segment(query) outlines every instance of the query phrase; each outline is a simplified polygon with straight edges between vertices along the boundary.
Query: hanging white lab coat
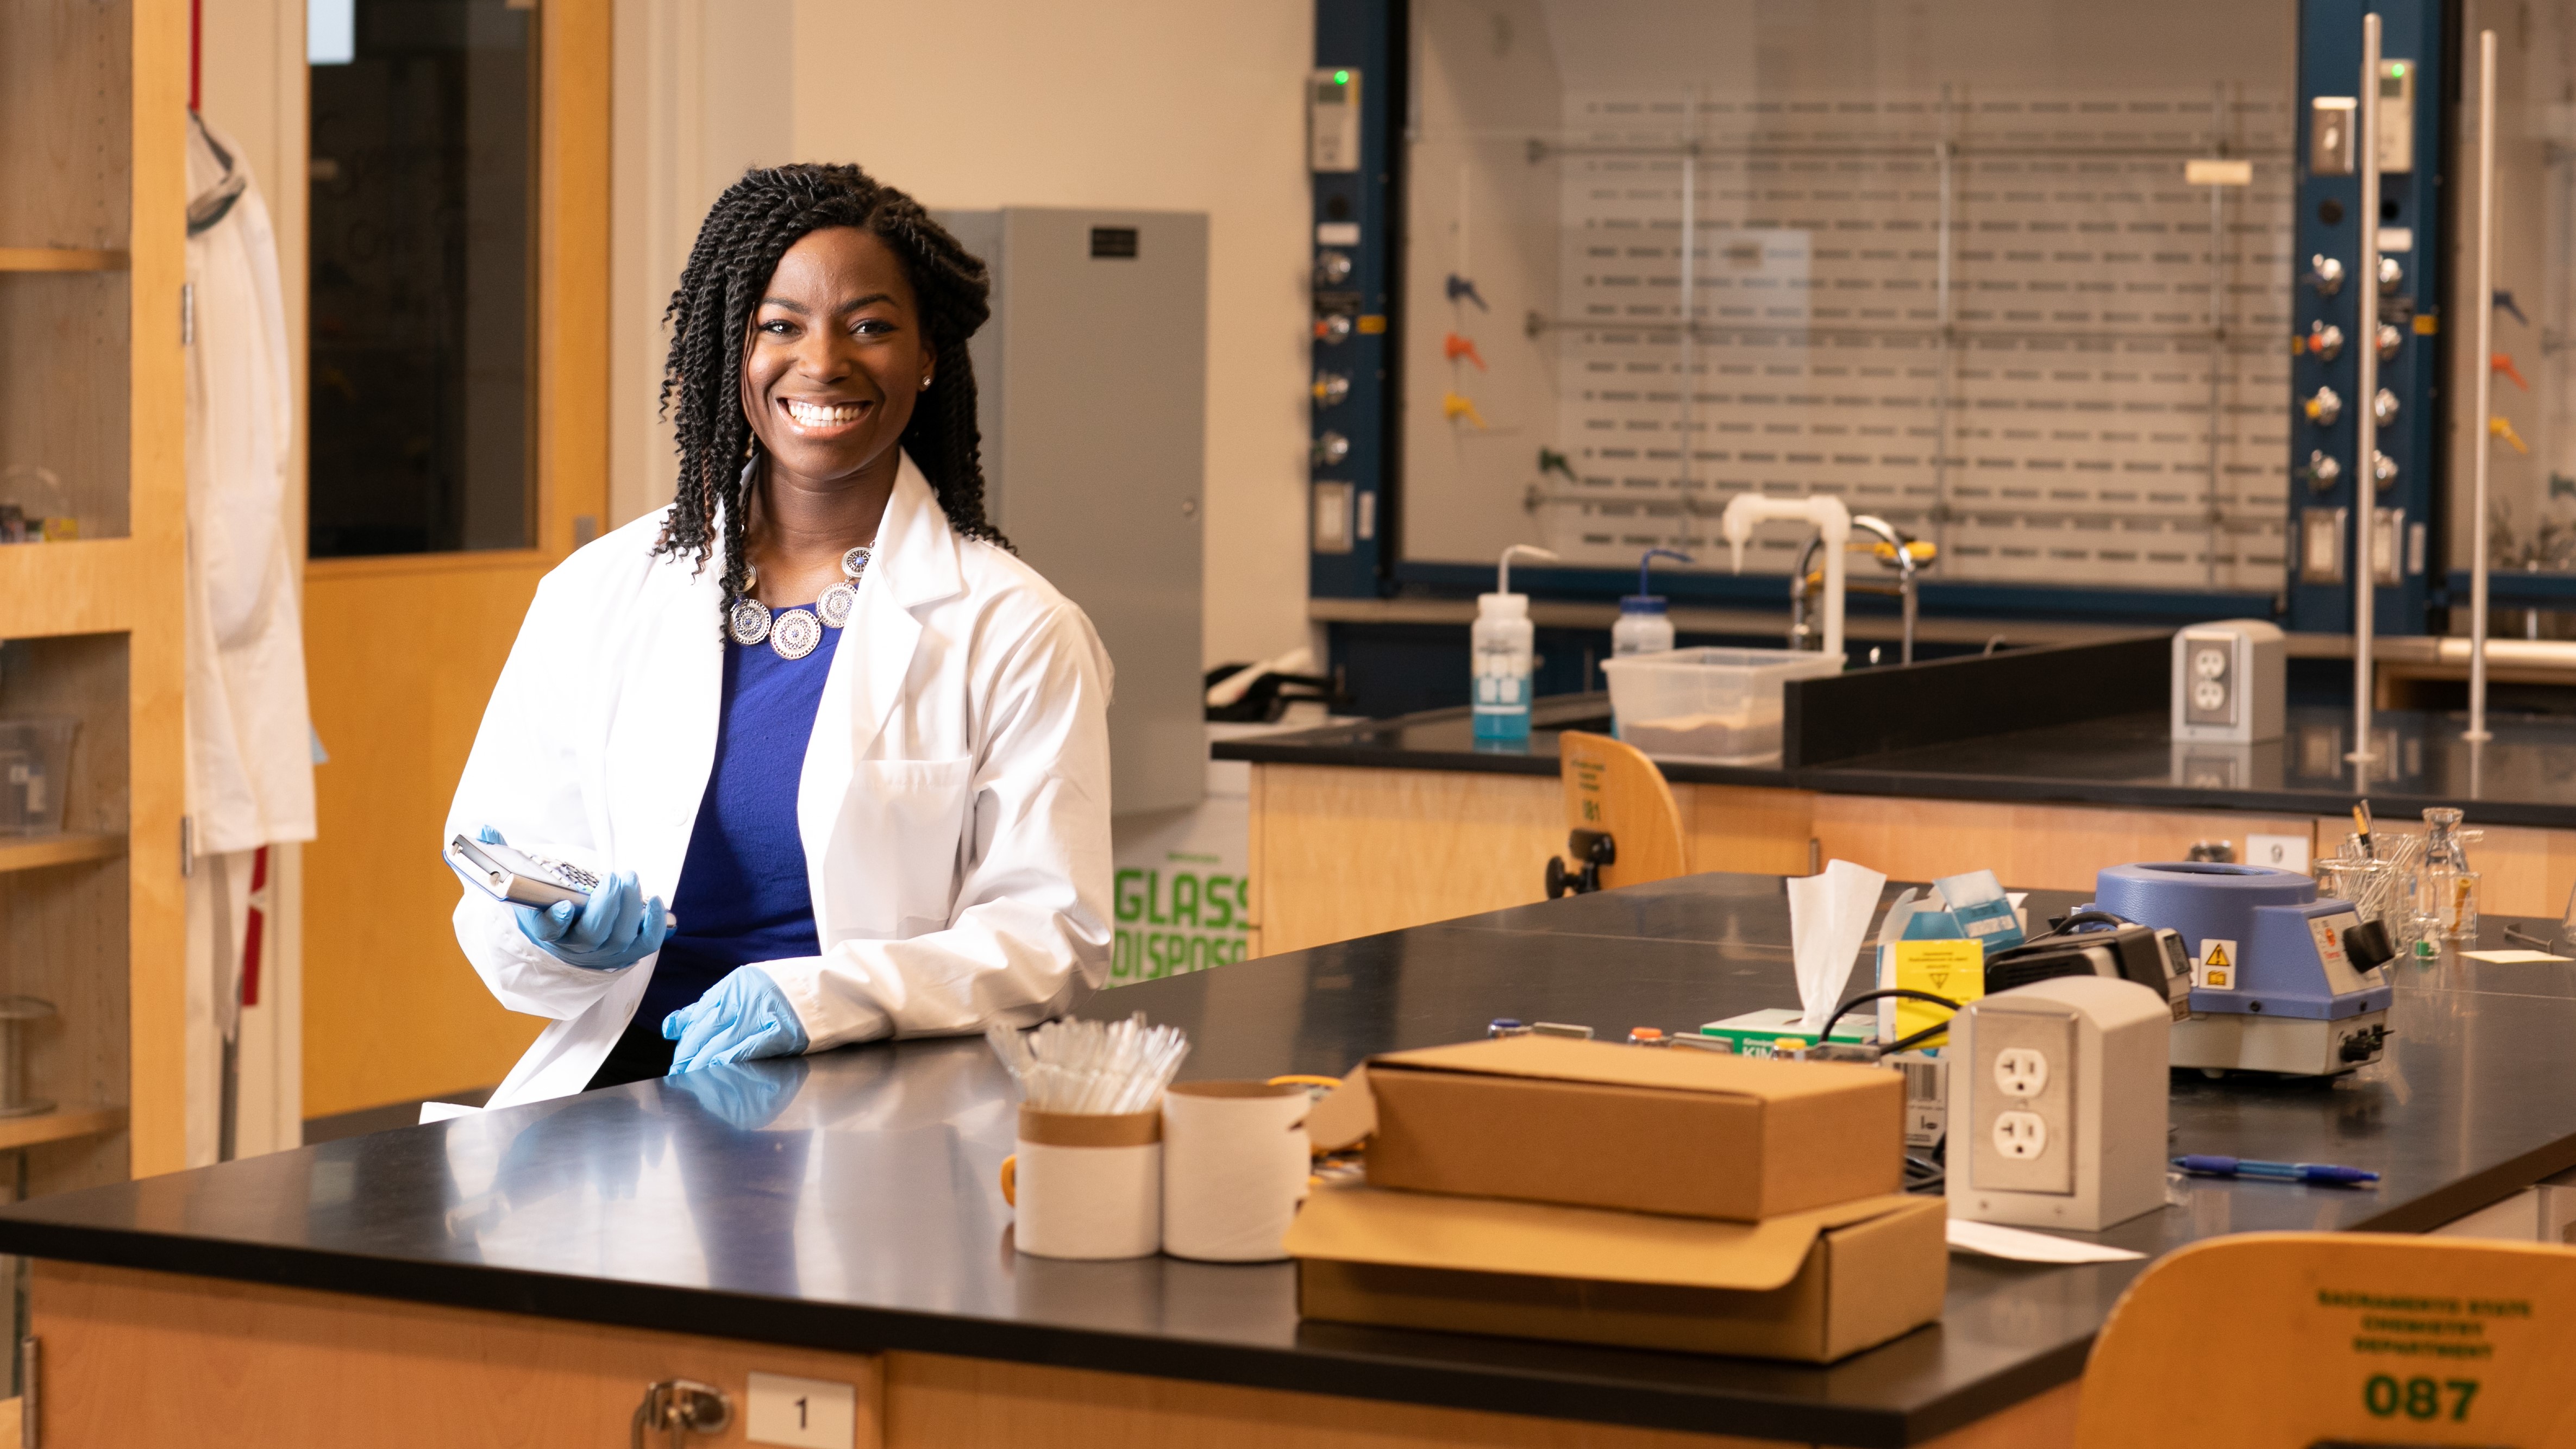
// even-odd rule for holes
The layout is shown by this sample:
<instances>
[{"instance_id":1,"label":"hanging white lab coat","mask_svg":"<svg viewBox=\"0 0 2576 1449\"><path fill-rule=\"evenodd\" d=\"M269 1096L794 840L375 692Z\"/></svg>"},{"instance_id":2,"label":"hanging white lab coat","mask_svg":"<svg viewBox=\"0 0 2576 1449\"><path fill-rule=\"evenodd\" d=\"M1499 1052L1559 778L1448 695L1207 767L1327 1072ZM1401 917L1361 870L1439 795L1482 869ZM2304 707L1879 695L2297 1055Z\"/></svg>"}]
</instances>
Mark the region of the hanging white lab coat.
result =
<instances>
[{"instance_id":1,"label":"hanging white lab coat","mask_svg":"<svg viewBox=\"0 0 2576 1449\"><path fill-rule=\"evenodd\" d=\"M185 797L195 861L188 878L183 1070L188 1085L183 1147L191 1166L214 1162L222 1136L224 1042L237 1040L253 852L267 844L311 840L316 832L312 744L287 493L295 405L277 251L268 211L238 148L191 114L188 136L189 232L185 253L191 324L186 358ZM241 1101L283 1099L289 1124L299 1096L274 1059L243 1060ZM237 1146L258 1151L276 1142L276 1121L241 1122Z\"/></svg>"},{"instance_id":2,"label":"hanging white lab coat","mask_svg":"<svg viewBox=\"0 0 2576 1449\"><path fill-rule=\"evenodd\" d=\"M1103 983L1110 958L1109 662L1086 616L1011 553L952 531L922 473L905 457L845 634L833 652L798 784L797 809L821 956L761 963L794 1005L813 1050L885 1037L954 1034L1048 1019ZM665 520L658 511L588 545L543 579L486 712L447 822L448 838L489 823L514 844L597 869L633 870L648 893L672 898L715 758L723 673L720 568L652 554ZM505 1008L554 1019L489 1101L494 1108L580 1092L629 1023L659 957L613 972L568 966L526 940L509 908L466 886L454 917L459 944Z\"/></svg>"},{"instance_id":3,"label":"hanging white lab coat","mask_svg":"<svg viewBox=\"0 0 2576 1449\"><path fill-rule=\"evenodd\" d=\"M275 240L266 206L237 149L191 117L188 152L192 218L212 214L210 226L192 221L185 257L194 317L186 371L187 575L187 807L199 853L247 852L265 844L313 839L316 833L312 746L293 548L287 531L286 484L294 416L292 378Z\"/></svg>"}]
</instances>

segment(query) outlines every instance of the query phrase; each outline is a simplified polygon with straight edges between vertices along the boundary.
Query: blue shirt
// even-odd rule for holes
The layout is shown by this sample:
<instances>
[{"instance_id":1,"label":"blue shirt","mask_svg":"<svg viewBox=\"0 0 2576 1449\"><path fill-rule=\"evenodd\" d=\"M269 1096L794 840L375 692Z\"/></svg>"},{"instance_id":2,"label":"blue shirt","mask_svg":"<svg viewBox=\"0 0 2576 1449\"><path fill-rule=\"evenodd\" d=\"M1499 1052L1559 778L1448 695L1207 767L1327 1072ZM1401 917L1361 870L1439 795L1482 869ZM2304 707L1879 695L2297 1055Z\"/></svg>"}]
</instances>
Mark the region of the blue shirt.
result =
<instances>
[{"instance_id":1,"label":"blue shirt","mask_svg":"<svg viewBox=\"0 0 2576 1449\"><path fill-rule=\"evenodd\" d=\"M820 954L796 809L800 777L824 683L843 629L824 628L815 650L799 660L784 659L765 641L746 647L727 638L718 742L712 768L670 908L678 924L664 944L634 1022L657 1035L665 1015L691 1003L740 965Z\"/></svg>"}]
</instances>

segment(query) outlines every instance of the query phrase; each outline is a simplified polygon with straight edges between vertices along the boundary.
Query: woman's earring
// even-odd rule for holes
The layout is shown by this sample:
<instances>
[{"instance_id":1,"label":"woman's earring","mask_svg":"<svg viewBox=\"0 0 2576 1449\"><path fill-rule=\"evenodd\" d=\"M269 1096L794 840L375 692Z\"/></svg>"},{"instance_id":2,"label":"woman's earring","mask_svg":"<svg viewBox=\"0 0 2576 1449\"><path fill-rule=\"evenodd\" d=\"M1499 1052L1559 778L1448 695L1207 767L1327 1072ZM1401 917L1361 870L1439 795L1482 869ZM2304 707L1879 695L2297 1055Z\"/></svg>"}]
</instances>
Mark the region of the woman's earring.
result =
<instances>
[{"instance_id":1,"label":"woman's earring","mask_svg":"<svg viewBox=\"0 0 2576 1449\"><path fill-rule=\"evenodd\" d=\"M925 374L921 381L921 389L925 391L931 386L933 380L930 375Z\"/></svg>"}]
</instances>

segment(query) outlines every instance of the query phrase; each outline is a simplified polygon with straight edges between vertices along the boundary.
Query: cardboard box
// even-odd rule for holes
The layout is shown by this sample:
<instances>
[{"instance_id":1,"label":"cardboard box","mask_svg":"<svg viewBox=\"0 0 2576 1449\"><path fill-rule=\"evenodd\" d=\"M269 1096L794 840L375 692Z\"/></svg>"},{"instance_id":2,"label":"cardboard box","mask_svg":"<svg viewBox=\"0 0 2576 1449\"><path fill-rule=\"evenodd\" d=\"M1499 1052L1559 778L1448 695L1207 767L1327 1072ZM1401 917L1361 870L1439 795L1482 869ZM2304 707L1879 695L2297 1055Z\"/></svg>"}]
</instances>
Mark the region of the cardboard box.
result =
<instances>
[{"instance_id":1,"label":"cardboard box","mask_svg":"<svg viewBox=\"0 0 2576 1449\"><path fill-rule=\"evenodd\" d=\"M1900 1190L1903 1176L1904 1081L1900 1072L1860 1065L1770 1061L1596 1042L1521 1036L1372 1058L1334 1097L1356 1089L1367 1093L1374 1121L1365 1161L1372 1186L1750 1222Z\"/></svg>"},{"instance_id":2,"label":"cardboard box","mask_svg":"<svg viewBox=\"0 0 2576 1449\"><path fill-rule=\"evenodd\" d=\"M1312 1192L1285 1240L1298 1262L1301 1316L1334 1321L1679 1351L1829 1362L1889 1340L1940 1317L1946 1285L1946 1215L1942 1198L1890 1194L1750 1224L1380 1190L1353 1183Z\"/></svg>"}]
</instances>

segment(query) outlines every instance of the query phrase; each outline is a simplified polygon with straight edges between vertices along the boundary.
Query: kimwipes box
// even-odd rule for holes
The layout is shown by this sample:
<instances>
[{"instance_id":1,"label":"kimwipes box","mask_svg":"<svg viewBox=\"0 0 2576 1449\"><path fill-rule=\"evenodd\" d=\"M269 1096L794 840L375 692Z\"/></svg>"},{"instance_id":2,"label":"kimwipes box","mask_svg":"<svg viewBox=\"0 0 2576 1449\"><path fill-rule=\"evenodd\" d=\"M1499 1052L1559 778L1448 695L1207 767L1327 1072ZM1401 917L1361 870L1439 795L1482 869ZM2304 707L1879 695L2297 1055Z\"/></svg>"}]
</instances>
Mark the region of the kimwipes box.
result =
<instances>
[{"instance_id":1,"label":"kimwipes box","mask_svg":"<svg viewBox=\"0 0 2576 1449\"><path fill-rule=\"evenodd\" d=\"M1891 1339L1940 1317L1946 1283L1945 1203L1939 1198L1890 1194L1750 1223L1390 1191L1354 1184L1315 1189L1287 1233L1286 1248L1298 1260L1301 1315L1313 1319L1693 1352L1829 1362Z\"/></svg>"},{"instance_id":2,"label":"kimwipes box","mask_svg":"<svg viewBox=\"0 0 2576 1449\"><path fill-rule=\"evenodd\" d=\"M1314 1142L1332 1148L1367 1135L1366 1178L1375 1187L1754 1222L1900 1190L1903 1176L1904 1084L1901 1073L1863 1065L1771 1061L1557 1038L1517 1037L1381 1055L1364 1064L1309 1117Z\"/></svg>"}]
</instances>

